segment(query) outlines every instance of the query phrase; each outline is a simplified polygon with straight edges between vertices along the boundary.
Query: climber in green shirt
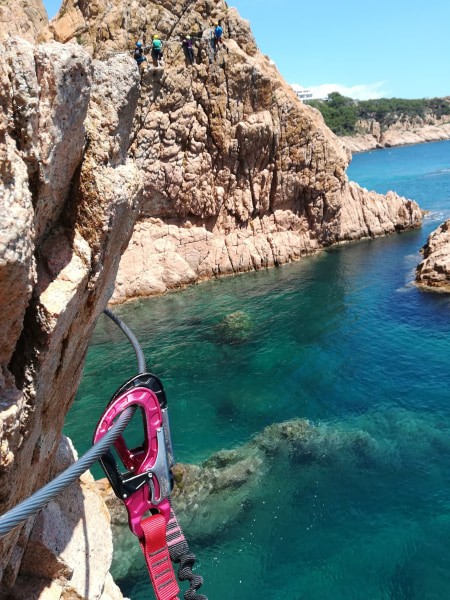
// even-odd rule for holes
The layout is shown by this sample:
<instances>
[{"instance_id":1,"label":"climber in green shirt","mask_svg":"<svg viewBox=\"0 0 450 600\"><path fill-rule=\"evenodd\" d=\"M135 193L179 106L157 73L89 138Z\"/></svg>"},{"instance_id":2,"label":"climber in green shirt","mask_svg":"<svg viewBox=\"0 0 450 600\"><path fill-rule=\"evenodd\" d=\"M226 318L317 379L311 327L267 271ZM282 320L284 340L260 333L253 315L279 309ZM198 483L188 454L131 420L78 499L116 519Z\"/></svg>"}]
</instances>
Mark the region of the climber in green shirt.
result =
<instances>
[{"instance_id":1,"label":"climber in green shirt","mask_svg":"<svg viewBox=\"0 0 450 600\"><path fill-rule=\"evenodd\" d=\"M153 37L152 48L153 54L158 66L163 66L163 59L162 46L161 39L160 41L158 35L154 35Z\"/></svg>"}]
</instances>

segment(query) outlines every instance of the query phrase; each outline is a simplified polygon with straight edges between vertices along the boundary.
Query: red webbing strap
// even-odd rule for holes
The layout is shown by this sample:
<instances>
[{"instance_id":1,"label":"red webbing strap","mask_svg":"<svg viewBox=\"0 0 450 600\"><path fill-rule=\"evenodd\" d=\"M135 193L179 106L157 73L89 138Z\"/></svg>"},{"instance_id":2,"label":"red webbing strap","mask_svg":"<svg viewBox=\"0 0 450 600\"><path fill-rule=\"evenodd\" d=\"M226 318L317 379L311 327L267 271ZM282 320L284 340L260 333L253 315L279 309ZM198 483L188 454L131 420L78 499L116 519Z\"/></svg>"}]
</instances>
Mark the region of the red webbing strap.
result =
<instances>
[{"instance_id":1,"label":"red webbing strap","mask_svg":"<svg viewBox=\"0 0 450 600\"><path fill-rule=\"evenodd\" d=\"M166 522L162 514L156 514L141 521L141 525L145 536L139 540L145 557L148 569L155 593L158 600L175 600L179 590L175 577L166 542Z\"/></svg>"}]
</instances>

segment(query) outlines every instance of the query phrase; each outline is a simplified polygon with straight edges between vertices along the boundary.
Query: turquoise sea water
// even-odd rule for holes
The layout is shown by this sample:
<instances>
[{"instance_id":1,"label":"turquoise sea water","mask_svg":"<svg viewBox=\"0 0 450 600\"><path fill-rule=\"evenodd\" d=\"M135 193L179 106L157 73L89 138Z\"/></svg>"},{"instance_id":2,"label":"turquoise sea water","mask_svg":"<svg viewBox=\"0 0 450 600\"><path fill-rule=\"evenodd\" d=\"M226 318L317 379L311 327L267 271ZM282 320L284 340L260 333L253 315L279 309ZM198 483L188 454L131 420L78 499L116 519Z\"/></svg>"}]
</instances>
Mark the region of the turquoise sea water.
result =
<instances>
[{"instance_id":1,"label":"turquoise sea water","mask_svg":"<svg viewBox=\"0 0 450 600\"><path fill-rule=\"evenodd\" d=\"M308 419L321 433L323 451L309 460L275 455L264 479L254 488L231 520L217 517L213 531L194 527L184 530L197 557L196 570L206 579L202 590L212 600L251 600L288 598L299 600L443 600L450 597L450 296L418 290L411 282L427 235L450 215L450 141L355 155L348 173L350 179L383 193L390 189L418 201L429 212L421 230L343 246L280 268L215 280L175 293L125 305L115 310L141 341L149 365L163 380L168 396L176 460L192 463L200 462L218 450L239 447L270 424L292 419ZM83 381L64 428L81 453L89 447L94 427L112 392L137 369L134 354L120 331L102 316L89 351ZM134 600L154 597L137 542L132 560L116 549L114 568L124 594ZM222 335L217 323L236 310L244 311L250 325L245 340L231 340ZM369 440L364 452L348 442L356 432Z\"/></svg>"}]
</instances>

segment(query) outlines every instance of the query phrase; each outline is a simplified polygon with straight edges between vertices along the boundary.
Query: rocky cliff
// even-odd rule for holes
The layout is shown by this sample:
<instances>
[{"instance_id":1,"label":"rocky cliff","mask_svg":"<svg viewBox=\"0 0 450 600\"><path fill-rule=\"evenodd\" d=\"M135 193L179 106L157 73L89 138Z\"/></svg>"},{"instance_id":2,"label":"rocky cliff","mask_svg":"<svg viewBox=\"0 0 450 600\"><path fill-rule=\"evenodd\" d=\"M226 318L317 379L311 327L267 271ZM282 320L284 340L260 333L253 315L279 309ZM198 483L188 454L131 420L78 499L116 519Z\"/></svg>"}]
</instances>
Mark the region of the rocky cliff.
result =
<instances>
[{"instance_id":1,"label":"rocky cliff","mask_svg":"<svg viewBox=\"0 0 450 600\"><path fill-rule=\"evenodd\" d=\"M0 166L1 182L0 205L0 383L1 463L0 513L3 513L46 483L53 468L65 416L72 402L80 380L88 343L97 319L111 295L121 254L126 247L140 205L142 188L138 168L126 157L133 116L138 102L139 78L131 57L114 57L106 62L96 62L77 44L62 45L55 43L34 46L19 38L11 38L0 50ZM42 523L42 535L32 534L35 552L22 562L33 522L1 539L0 577L3 590L11 590L22 566L18 584L7 597L101 598L111 558L111 539L104 561L95 566L103 576L95 577L91 565L84 566L86 577L77 577L59 556L72 536L58 534L70 520L54 503L53 539L49 540ZM77 521L92 522L87 503L69 504L74 525ZM80 536L78 551L90 556L92 537ZM107 517L100 514L100 522L108 532ZM45 562L42 558L44 545L47 549Z\"/></svg>"},{"instance_id":2,"label":"rocky cliff","mask_svg":"<svg viewBox=\"0 0 450 600\"><path fill-rule=\"evenodd\" d=\"M35 42L38 34L48 25L48 20L46 11L44 6L42 0L29 0L22 2L15 0L3 0L0 4L0 44L12 36L18 36L30 42Z\"/></svg>"},{"instance_id":3,"label":"rocky cliff","mask_svg":"<svg viewBox=\"0 0 450 600\"><path fill-rule=\"evenodd\" d=\"M122 260L113 301L119 302L133 297L158 293L206 278L284 263L334 243L391 232L418 225L421 219L418 207L392 194L387 198L362 190L355 184L349 184L345 171L351 156L326 126L318 112L302 104L268 57L259 52L247 22L241 19L236 10L219 1L157 2L124 4L117 0L113 2L78 3L68 0L42 37L65 41L75 36L94 55L103 58L115 52L132 49L138 38L145 46L156 33L164 41L165 69L156 68L149 53L149 68L142 76L142 86L130 154L141 170L144 187L144 199L139 222L129 247ZM184 34L190 34L195 46L195 64L191 66L183 52L181 41ZM224 44L215 52L212 42L212 22L219 20L224 28Z\"/></svg>"},{"instance_id":4,"label":"rocky cliff","mask_svg":"<svg viewBox=\"0 0 450 600\"><path fill-rule=\"evenodd\" d=\"M421 251L423 255L424 259L418 266L416 270L416 282L423 287L433 289L438 289L448 292L450 291L450 219L442 224L433 232L429 236L426 244Z\"/></svg>"},{"instance_id":5,"label":"rocky cliff","mask_svg":"<svg viewBox=\"0 0 450 600\"><path fill-rule=\"evenodd\" d=\"M139 218L129 250L123 258L115 294L116 300L159 292L210 276L283 263L331 244L420 226L421 214L417 205L392 193L381 196L348 182L345 172L350 156L314 110L302 105L266 56L260 55L247 23L223 3L210 0L133 3L82 1L64 3L57 18L39 33L42 44L35 46L18 37L10 37L0 48L0 299L1 475L0 508L1 514L42 486L58 468L54 460L59 446L66 462L74 459L61 438L62 424L77 390L90 337L98 317L113 293L119 262ZM39 516L1 540L0 576L3 593L10 598L83 598L108 600L118 594L107 576L112 542L92 534L89 503L84 500L92 487L87 477L72 495L76 503L62 497ZM130 52L138 38L146 45L156 32L165 40L165 70L152 65L140 76ZM225 32L225 43L216 53L211 44L211 22L220 18ZM196 62L191 67L183 53L179 36L188 32L195 41ZM108 532L107 515L98 507L97 529Z\"/></svg>"},{"instance_id":6,"label":"rocky cliff","mask_svg":"<svg viewBox=\"0 0 450 600\"><path fill-rule=\"evenodd\" d=\"M367 133L353 136L345 136L340 138L345 147L349 149L352 153L363 152L375 149L446 140L450 140L450 120L449 116L445 116L438 118L434 114L429 114L423 118L419 117L409 118L402 118L397 120L387 128L383 130L380 125L376 120L366 120L357 122L357 127L367 131Z\"/></svg>"}]
</instances>

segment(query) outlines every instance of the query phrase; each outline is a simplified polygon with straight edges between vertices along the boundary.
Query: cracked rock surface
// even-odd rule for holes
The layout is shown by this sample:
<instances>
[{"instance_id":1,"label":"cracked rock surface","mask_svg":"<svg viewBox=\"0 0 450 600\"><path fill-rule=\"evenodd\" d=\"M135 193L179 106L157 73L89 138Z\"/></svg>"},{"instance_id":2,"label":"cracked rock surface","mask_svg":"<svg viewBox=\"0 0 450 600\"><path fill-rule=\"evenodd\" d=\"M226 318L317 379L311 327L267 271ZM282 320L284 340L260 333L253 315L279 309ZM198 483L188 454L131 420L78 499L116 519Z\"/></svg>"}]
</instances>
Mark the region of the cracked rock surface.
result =
<instances>
[{"instance_id":1,"label":"cracked rock surface","mask_svg":"<svg viewBox=\"0 0 450 600\"><path fill-rule=\"evenodd\" d=\"M424 258L422 262L417 266L416 273L416 282L425 288L437 290L438 289L448 292L450 291L450 219L448 219L429 235L427 242L421 251Z\"/></svg>"},{"instance_id":2,"label":"cracked rock surface","mask_svg":"<svg viewBox=\"0 0 450 600\"><path fill-rule=\"evenodd\" d=\"M134 113L137 107L139 80L132 58L121 56L99 63L77 44L62 45L53 41L37 46L18 38L10 38L0 49L0 312L0 423L1 427L0 466L0 513L5 512L48 482L52 470L64 420L78 387L91 334L97 320L112 293L120 256L130 238L143 193L138 168L126 157ZM69 544L71 526L56 544L46 527L37 530L32 519L0 540L0 578L3 591L10 598L72 598L101 599L118 597L111 582L111 596L103 596L112 551L96 553L92 538L77 537L82 562L86 562L84 542L98 558L99 577L78 577L80 566L61 567L52 553L74 557L74 546ZM56 528L88 518L86 495L81 487L75 494L80 502L53 506L52 528ZM40 570L30 566L30 539L41 556L48 550L47 567ZM107 537L110 526L105 515L101 520Z\"/></svg>"},{"instance_id":3,"label":"cracked rock surface","mask_svg":"<svg viewBox=\"0 0 450 600\"><path fill-rule=\"evenodd\" d=\"M130 152L142 175L144 187L142 209L131 242L121 262L112 302L158 293L207 278L286 263L335 243L389 233L421 225L421 214L417 204L391 193L385 197L348 182L345 172L352 155L325 125L319 112L301 103L292 89L279 74L272 60L259 51L247 21L223 1L205 0L136 3L100 0L88 3L65 0L59 15L41 37L65 41L76 36L93 55L102 58L121 52L131 53L138 39L147 47L156 33L163 41L164 69L157 66L147 48L148 68L142 72L141 90ZM194 43L195 63L191 66L181 47L182 36L189 34ZM213 22L219 20L224 30L224 43L217 52L212 44Z\"/></svg>"}]
</instances>

